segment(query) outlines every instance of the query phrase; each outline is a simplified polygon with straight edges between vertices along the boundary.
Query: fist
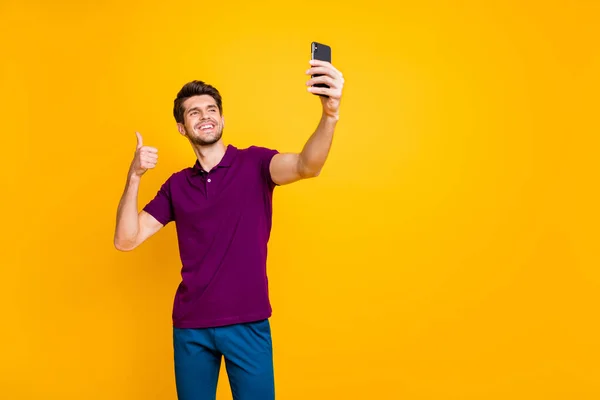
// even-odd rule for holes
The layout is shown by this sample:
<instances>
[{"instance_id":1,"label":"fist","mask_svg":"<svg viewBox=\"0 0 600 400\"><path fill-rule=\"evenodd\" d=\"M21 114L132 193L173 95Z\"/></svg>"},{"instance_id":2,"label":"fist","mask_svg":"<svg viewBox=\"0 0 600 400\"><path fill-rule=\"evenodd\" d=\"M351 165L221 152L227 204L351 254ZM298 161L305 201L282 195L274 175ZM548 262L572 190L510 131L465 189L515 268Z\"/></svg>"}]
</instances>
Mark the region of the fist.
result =
<instances>
[{"instance_id":1,"label":"fist","mask_svg":"<svg viewBox=\"0 0 600 400\"><path fill-rule=\"evenodd\" d=\"M310 60L311 68L306 73L310 75L316 75L307 82L309 92L320 95L324 113L328 116L338 118L340 105L344 84L344 78L342 73L331 64L327 62L318 60ZM324 84L329 87L322 87L312 86L316 84Z\"/></svg>"},{"instance_id":2,"label":"fist","mask_svg":"<svg viewBox=\"0 0 600 400\"><path fill-rule=\"evenodd\" d=\"M143 145L142 137L140 133L136 132L137 140L137 145L134 158L131 165L131 172L136 176L141 177L147 170L155 167L157 163L158 159L158 150L155 148Z\"/></svg>"}]
</instances>

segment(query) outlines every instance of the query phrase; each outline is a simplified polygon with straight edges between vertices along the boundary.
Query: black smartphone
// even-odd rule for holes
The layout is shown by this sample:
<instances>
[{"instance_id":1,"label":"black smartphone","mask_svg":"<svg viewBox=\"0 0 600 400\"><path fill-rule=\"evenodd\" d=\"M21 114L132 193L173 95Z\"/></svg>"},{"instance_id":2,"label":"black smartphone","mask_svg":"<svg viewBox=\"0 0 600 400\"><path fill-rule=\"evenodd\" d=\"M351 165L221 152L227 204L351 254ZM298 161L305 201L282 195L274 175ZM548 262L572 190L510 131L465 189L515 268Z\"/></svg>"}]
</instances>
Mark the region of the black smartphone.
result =
<instances>
[{"instance_id":1,"label":"black smartphone","mask_svg":"<svg viewBox=\"0 0 600 400\"><path fill-rule=\"evenodd\" d=\"M331 63L332 58L331 55L331 47L327 45L321 43L315 42L311 42L311 58L315 60L319 60L324 61ZM329 88L329 86L325 84L317 84L313 87L322 87ZM322 75L312 75L313 79L314 78ZM322 96L327 97L329 96L319 95Z\"/></svg>"}]
</instances>

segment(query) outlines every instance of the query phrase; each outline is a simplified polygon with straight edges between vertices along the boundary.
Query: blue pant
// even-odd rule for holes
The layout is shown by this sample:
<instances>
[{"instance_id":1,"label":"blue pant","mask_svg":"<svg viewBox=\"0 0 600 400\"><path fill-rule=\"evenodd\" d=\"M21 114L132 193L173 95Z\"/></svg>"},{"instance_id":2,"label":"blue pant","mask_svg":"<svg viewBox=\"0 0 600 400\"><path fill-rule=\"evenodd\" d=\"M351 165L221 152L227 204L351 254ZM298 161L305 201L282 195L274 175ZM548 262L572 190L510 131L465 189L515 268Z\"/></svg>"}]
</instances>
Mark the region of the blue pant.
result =
<instances>
[{"instance_id":1,"label":"blue pant","mask_svg":"<svg viewBox=\"0 0 600 400\"><path fill-rule=\"evenodd\" d=\"M214 328L190 329L173 328L176 388L179 400L215 400L217 385L222 356L224 358L230 385L234 400L271 400L275 399L272 343L269 319L260 321Z\"/></svg>"}]
</instances>

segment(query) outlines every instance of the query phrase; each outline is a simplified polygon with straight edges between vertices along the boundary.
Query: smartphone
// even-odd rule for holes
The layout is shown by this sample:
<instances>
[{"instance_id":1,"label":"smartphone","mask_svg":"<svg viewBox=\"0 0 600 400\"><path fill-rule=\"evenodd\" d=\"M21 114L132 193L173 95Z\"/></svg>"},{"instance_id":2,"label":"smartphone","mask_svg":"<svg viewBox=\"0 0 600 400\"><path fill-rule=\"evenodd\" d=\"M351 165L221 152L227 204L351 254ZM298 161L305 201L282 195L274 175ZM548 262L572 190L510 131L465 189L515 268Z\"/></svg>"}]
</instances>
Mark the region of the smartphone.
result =
<instances>
[{"instance_id":1,"label":"smartphone","mask_svg":"<svg viewBox=\"0 0 600 400\"><path fill-rule=\"evenodd\" d=\"M321 43L315 42L311 42L311 59L325 61L331 63L332 58L331 57L331 47L327 45ZM313 87L322 87L329 88L329 86L325 84L317 84ZM312 75L313 79L314 78L322 75ZM328 97L329 96L321 95L320 96Z\"/></svg>"}]
</instances>

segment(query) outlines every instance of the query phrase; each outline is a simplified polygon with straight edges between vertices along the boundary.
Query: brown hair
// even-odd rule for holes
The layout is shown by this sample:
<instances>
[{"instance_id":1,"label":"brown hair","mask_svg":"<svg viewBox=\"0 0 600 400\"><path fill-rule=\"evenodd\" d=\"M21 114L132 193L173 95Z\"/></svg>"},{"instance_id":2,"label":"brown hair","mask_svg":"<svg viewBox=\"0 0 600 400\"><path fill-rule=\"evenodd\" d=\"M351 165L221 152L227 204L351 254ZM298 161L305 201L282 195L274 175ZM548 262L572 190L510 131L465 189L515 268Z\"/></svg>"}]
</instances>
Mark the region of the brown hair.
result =
<instances>
[{"instance_id":1,"label":"brown hair","mask_svg":"<svg viewBox=\"0 0 600 400\"><path fill-rule=\"evenodd\" d=\"M202 81L195 80L184 85L178 93L174 103L173 114L177 123L184 123L184 114L185 110L183 103L190 97L201 95L209 95L214 99L219 109L219 111L222 115L222 99L218 90L214 87Z\"/></svg>"}]
</instances>

